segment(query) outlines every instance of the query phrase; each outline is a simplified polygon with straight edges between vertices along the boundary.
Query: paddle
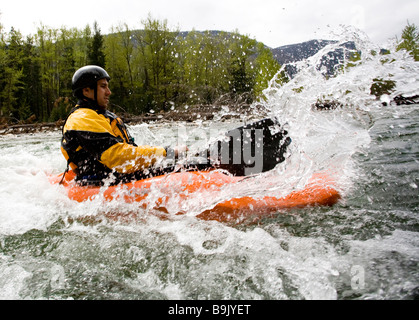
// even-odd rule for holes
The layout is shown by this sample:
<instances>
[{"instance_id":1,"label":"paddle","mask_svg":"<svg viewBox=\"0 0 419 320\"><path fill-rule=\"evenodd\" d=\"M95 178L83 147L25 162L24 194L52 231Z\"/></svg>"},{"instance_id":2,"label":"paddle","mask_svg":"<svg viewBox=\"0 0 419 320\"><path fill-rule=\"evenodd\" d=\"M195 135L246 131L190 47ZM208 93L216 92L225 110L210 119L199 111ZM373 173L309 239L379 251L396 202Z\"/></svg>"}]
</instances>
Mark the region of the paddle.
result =
<instances>
[{"instance_id":1,"label":"paddle","mask_svg":"<svg viewBox=\"0 0 419 320\"><path fill-rule=\"evenodd\" d=\"M229 131L225 135L225 136L216 142L207 149L199 152L199 160L190 162L185 164L182 169L187 170L205 170L217 168L223 169L236 176L246 176L272 170L279 163L285 161L284 154L291 141L286 130L282 128L278 121L270 118L267 118ZM167 156L174 157L173 152L169 148ZM169 168L165 168L166 172L172 170Z\"/></svg>"}]
</instances>

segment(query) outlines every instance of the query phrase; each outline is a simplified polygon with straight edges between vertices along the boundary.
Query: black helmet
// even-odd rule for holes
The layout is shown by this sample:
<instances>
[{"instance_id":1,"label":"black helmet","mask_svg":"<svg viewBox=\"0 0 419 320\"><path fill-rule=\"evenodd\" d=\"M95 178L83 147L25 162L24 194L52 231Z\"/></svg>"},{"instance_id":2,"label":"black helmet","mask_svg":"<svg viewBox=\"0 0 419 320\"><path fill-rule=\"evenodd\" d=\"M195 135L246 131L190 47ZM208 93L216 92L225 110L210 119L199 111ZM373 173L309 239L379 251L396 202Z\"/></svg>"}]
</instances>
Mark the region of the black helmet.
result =
<instances>
[{"instance_id":1,"label":"black helmet","mask_svg":"<svg viewBox=\"0 0 419 320\"><path fill-rule=\"evenodd\" d=\"M72 86L73 94L77 97L82 98L81 90L84 88L89 87L96 89L96 85L98 80L102 79L106 79L110 82L110 77L106 71L102 68L98 66L92 65L87 65L77 70L74 74L72 80Z\"/></svg>"}]
</instances>

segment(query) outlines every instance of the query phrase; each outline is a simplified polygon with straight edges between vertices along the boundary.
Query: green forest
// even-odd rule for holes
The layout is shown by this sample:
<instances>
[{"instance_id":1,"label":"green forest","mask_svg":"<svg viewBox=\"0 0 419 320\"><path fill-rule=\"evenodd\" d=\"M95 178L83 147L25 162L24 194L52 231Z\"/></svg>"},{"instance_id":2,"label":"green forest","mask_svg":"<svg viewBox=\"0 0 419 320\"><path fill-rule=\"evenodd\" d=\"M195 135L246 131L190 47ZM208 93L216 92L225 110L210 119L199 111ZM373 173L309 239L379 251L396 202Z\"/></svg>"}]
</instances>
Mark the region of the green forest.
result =
<instances>
[{"instance_id":1,"label":"green forest","mask_svg":"<svg viewBox=\"0 0 419 320\"><path fill-rule=\"evenodd\" d=\"M149 17L142 22L143 28L139 30L131 30L125 23L113 28L108 36L101 34L100 26L95 22L92 27L88 25L84 29L70 28L53 29L43 25L39 26L35 34L23 38L22 34L13 28L7 33L0 24L0 115L5 123L15 123L30 120L38 122L63 120L76 102L71 90L72 76L77 69L85 65L92 64L104 67L111 76L112 103L111 110L137 115L152 111L156 112L172 110L185 105L209 105L224 96L232 100L240 96L250 103L255 100L280 68L270 49L253 39L235 32L208 31L204 32L193 31L186 32L170 29L166 20L161 21Z\"/></svg>"},{"instance_id":2,"label":"green forest","mask_svg":"<svg viewBox=\"0 0 419 320\"><path fill-rule=\"evenodd\" d=\"M53 29L41 24L35 33L24 38L20 32L13 28L7 32L0 23L0 123L53 122L65 118L76 102L71 90L72 76L77 69L85 65L92 64L104 67L112 77L110 85L112 93L110 110L136 115L147 113L173 110L186 105L210 105L220 100L234 102L239 98L250 104L259 98L271 79L280 69L279 63L274 59L271 49L253 39L235 32L209 31L201 32L197 31L183 32L168 27L167 20L157 20L149 15L147 19L143 20L141 29L130 29L126 23L113 27L109 34L103 35L98 24L88 25L82 29L68 28ZM405 49L419 61L419 34L417 26L408 23L398 43L397 50ZM276 80L282 82L287 80L283 77Z\"/></svg>"}]
</instances>

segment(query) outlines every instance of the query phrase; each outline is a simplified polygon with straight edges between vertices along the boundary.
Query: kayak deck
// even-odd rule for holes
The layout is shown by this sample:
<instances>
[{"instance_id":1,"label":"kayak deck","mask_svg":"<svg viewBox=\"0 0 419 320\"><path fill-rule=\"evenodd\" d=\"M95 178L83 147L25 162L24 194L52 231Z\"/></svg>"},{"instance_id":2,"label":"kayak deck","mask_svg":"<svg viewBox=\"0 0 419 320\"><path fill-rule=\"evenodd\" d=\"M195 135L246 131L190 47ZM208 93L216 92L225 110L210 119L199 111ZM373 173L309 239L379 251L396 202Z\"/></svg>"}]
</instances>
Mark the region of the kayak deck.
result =
<instances>
[{"instance_id":1,"label":"kayak deck","mask_svg":"<svg viewBox=\"0 0 419 320\"><path fill-rule=\"evenodd\" d=\"M62 183L70 199L80 202L92 200L99 196L108 201L120 199L128 203L138 202L146 209L156 209L168 212L174 211L168 209L174 202L181 203L193 197L212 198L217 199L224 191L224 187L233 185L247 178L228 175L220 171L198 171L176 172L161 176L135 181L113 186L80 186L75 181L75 173L71 170L65 174ZM284 209L312 206L330 206L336 204L341 197L334 185L334 181L325 173L318 173L314 175L303 189L294 191L283 197L268 196L257 198L246 196L223 200L210 206L197 214L198 218L205 220L216 220L222 222L239 221L249 217L257 217L269 215ZM64 174L60 174L50 178L50 183L59 184ZM181 209L175 214L186 214Z\"/></svg>"}]
</instances>

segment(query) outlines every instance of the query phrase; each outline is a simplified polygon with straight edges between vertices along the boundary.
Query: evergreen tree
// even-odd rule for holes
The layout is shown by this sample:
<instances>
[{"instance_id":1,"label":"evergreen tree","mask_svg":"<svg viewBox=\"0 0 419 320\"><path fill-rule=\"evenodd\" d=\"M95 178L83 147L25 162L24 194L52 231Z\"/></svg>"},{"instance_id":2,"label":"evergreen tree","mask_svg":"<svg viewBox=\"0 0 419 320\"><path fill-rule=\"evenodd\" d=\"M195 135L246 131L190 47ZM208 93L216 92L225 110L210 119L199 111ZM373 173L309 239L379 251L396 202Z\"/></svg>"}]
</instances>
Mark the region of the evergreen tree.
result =
<instances>
[{"instance_id":1,"label":"evergreen tree","mask_svg":"<svg viewBox=\"0 0 419 320\"><path fill-rule=\"evenodd\" d=\"M404 29L402 33L402 40L397 47L397 50L401 50L404 49L409 52L414 57L415 61L419 61L419 31L416 25L414 24L410 24L409 21L407 25Z\"/></svg>"},{"instance_id":2,"label":"evergreen tree","mask_svg":"<svg viewBox=\"0 0 419 320\"><path fill-rule=\"evenodd\" d=\"M38 117L41 112L42 106L42 88L41 83L40 62L39 57L36 46L34 45L33 36L28 36L24 47L23 70L22 85L24 89L20 98L20 103L23 110L27 108L28 116L34 117L33 121L34 120L39 120Z\"/></svg>"},{"instance_id":3,"label":"evergreen tree","mask_svg":"<svg viewBox=\"0 0 419 320\"><path fill-rule=\"evenodd\" d=\"M99 27L96 21L95 21L93 26L94 32L93 38L91 42L88 46L88 64L95 65L105 68L105 55L103 46L104 44L104 40Z\"/></svg>"},{"instance_id":4,"label":"evergreen tree","mask_svg":"<svg viewBox=\"0 0 419 320\"><path fill-rule=\"evenodd\" d=\"M0 101L1 113L5 116L10 118L14 121L27 116L26 112L19 113L19 101L19 95L23 89L22 83L23 69L23 52L22 35L12 27L4 46L2 52L0 68L2 73L0 80Z\"/></svg>"}]
</instances>

